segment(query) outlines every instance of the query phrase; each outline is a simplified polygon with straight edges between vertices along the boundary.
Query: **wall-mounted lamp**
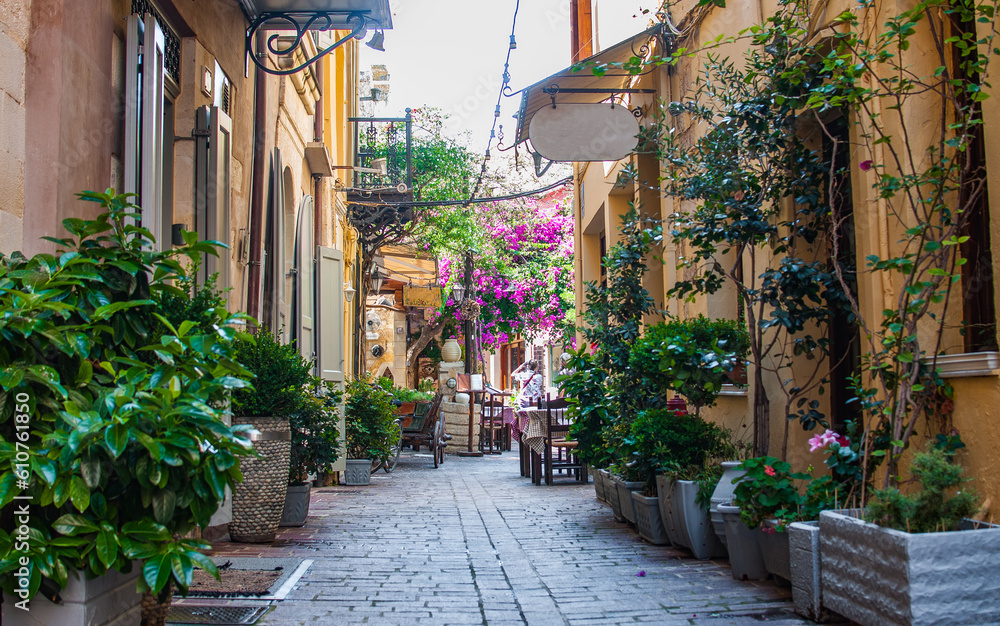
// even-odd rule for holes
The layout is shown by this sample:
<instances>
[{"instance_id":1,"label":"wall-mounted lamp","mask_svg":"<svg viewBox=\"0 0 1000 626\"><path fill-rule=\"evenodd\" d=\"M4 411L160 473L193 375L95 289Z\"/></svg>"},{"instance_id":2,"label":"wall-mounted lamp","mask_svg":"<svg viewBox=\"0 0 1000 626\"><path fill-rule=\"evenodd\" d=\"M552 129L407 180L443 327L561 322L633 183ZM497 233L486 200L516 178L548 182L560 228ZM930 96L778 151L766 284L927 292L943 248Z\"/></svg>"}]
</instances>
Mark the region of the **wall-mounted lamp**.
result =
<instances>
[{"instance_id":1,"label":"wall-mounted lamp","mask_svg":"<svg viewBox=\"0 0 1000 626\"><path fill-rule=\"evenodd\" d=\"M371 273L370 278L372 291L376 294L380 293L384 281L384 277L381 272L379 266L374 266Z\"/></svg>"},{"instance_id":2,"label":"wall-mounted lamp","mask_svg":"<svg viewBox=\"0 0 1000 626\"><path fill-rule=\"evenodd\" d=\"M451 378L450 378L446 381L446 385L449 389L453 389L457 388L457 380L453 377Z\"/></svg>"},{"instance_id":3,"label":"wall-mounted lamp","mask_svg":"<svg viewBox=\"0 0 1000 626\"><path fill-rule=\"evenodd\" d=\"M460 282L456 282L453 286L452 290L452 294L453 298L456 302L462 302L465 292L465 287Z\"/></svg>"},{"instance_id":4,"label":"wall-mounted lamp","mask_svg":"<svg viewBox=\"0 0 1000 626\"><path fill-rule=\"evenodd\" d=\"M353 301L356 291L349 283L345 283L344 293L345 297L347 303L351 303Z\"/></svg>"}]
</instances>

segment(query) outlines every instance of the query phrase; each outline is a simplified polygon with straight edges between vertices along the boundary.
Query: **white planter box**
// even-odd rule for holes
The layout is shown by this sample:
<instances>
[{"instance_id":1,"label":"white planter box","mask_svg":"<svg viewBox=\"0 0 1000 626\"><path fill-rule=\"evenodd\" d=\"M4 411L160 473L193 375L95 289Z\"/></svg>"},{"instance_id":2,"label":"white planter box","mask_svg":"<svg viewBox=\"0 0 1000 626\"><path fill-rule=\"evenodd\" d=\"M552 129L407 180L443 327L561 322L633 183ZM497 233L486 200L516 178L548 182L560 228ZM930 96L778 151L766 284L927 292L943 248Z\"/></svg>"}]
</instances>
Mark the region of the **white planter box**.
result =
<instances>
[{"instance_id":1,"label":"white planter box","mask_svg":"<svg viewBox=\"0 0 1000 626\"><path fill-rule=\"evenodd\" d=\"M39 595L29 603L29 611L18 610L14 604L21 598L4 594L0 623L10 626L138 626L141 616L141 596L135 588L141 571L141 564L134 561L132 572L128 574L112 572L88 581L83 572L77 572L78 579L71 572L67 586L60 594L63 604L57 605Z\"/></svg>"},{"instance_id":2,"label":"white planter box","mask_svg":"<svg viewBox=\"0 0 1000 626\"><path fill-rule=\"evenodd\" d=\"M849 619L862 624L899 625L996 623L1000 608L1000 576L996 570L1000 559L1000 527L983 524L974 531L972 522L967 522L961 531L913 534L884 528L860 520L854 511L823 511L820 518L820 544L822 567L822 604Z\"/></svg>"}]
</instances>

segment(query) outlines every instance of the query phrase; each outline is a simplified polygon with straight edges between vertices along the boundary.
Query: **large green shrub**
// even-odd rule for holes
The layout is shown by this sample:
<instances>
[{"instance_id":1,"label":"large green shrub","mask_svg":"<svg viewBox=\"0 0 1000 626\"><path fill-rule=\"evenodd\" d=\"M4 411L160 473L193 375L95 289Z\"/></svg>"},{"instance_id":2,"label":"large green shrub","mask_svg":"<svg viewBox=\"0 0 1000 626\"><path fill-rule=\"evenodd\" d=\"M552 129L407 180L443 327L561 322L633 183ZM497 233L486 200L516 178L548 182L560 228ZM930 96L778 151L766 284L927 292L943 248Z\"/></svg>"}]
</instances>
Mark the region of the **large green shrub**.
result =
<instances>
[{"instance_id":1,"label":"large green shrub","mask_svg":"<svg viewBox=\"0 0 1000 626\"><path fill-rule=\"evenodd\" d=\"M572 356L566 365L570 373L556 379L569 404L567 412L571 421L570 436L578 442L577 452L582 462L592 467L605 468L611 464L611 455L604 434L609 422L606 382L607 376L606 372L597 366L596 359L584 348L566 351Z\"/></svg>"},{"instance_id":2,"label":"large green shrub","mask_svg":"<svg viewBox=\"0 0 1000 626\"><path fill-rule=\"evenodd\" d=\"M705 470L708 461L721 455L726 449L728 434L725 430L696 416L665 408L645 410L631 423L629 433L624 437L620 451L621 459L615 467L616 471L631 480L640 480L646 483L646 493L655 493L656 473L666 473L676 478L698 479Z\"/></svg>"},{"instance_id":3,"label":"large green shrub","mask_svg":"<svg viewBox=\"0 0 1000 626\"><path fill-rule=\"evenodd\" d=\"M9 517L14 496L30 496L27 538L7 523L0 530L0 583L9 594L19 588L22 559L27 558L27 596L34 596L46 578L48 586L64 587L75 569L92 578L109 570L128 571L134 559L142 563L139 591L154 591L164 597L172 584L186 592L196 565L216 574L214 564L200 552L210 544L186 537L195 527L206 527L229 489L242 479L238 458L252 453L250 442L240 428L228 428L221 418L228 393L246 386L244 369L233 359L234 323L241 319L213 306L211 325L199 320L172 321L159 314L163 297L185 298L182 284L187 274L180 260L214 252L215 243L197 242L195 233L184 233L185 245L162 252L154 250L149 232L126 222L137 210L125 196L109 193L84 192L82 200L100 203L105 212L94 220L66 219L63 223L70 236L53 240L58 252L26 258L18 252L0 259L0 503Z\"/></svg>"},{"instance_id":4,"label":"large green shrub","mask_svg":"<svg viewBox=\"0 0 1000 626\"><path fill-rule=\"evenodd\" d=\"M954 462L954 457L941 449L933 448L929 451L916 454L910 472L922 488L911 494L902 494L895 486L876 491L869 501L864 516L865 520L885 527L912 533L934 532L955 530L962 519L974 515L978 509L979 496L971 488L960 488L971 479L963 477L963 468Z\"/></svg>"},{"instance_id":5,"label":"large green shrub","mask_svg":"<svg viewBox=\"0 0 1000 626\"><path fill-rule=\"evenodd\" d=\"M371 380L366 377L350 382L347 386L347 398L345 407L347 452L348 458L355 459L385 460L389 459L391 439L395 417L391 391L392 385L387 379Z\"/></svg>"},{"instance_id":6,"label":"large green shrub","mask_svg":"<svg viewBox=\"0 0 1000 626\"><path fill-rule=\"evenodd\" d=\"M304 388L311 379L312 363L302 357L295 345L281 343L271 331L261 325L252 337L245 337L237 342L235 358L251 373L253 386L235 390L232 397L233 415L241 417L286 417L300 409L304 398Z\"/></svg>"},{"instance_id":7,"label":"large green shrub","mask_svg":"<svg viewBox=\"0 0 1000 626\"><path fill-rule=\"evenodd\" d=\"M647 328L642 338L636 341L630 356L630 366L648 382L649 387L665 397L666 390L670 389L684 396L698 413L701 407L713 405L724 383L729 382L729 373L746 358L749 348L749 334L738 321L721 319L712 320L700 315L695 318L662 322Z\"/></svg>"},{"instance_id":8,"label":"large green shrub","mask_svg":"<svg viewBox=\"0 0 1000 626\"><path fill-rule=\"evenodd\" d=\"M289 484L304 484L309 474L319 474L326 471L339 457L339 434L338 425L340 405L343 398L342 393L320 379L314 379L308 389L304 390L299 409L290 413L289 420L291 435L290 466Z\"/></svg>"}]
</instances>

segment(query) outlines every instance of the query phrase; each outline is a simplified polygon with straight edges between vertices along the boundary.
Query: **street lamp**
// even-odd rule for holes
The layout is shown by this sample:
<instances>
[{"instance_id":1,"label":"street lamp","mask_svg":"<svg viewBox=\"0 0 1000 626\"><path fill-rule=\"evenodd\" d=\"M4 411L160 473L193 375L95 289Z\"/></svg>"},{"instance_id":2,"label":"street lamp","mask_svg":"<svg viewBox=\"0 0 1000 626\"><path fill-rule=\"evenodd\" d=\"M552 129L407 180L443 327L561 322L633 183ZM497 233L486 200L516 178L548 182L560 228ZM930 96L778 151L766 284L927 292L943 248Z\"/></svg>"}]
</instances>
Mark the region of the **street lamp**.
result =
<instances>
[{"instance_id":1,"label":"street lamp","mask_svg":"<svg viewBox=\"0 0 1000 626\"><path fill-rule=\"evenodd\" d=\"M353 288L349 282L344 285L345 287L344 291L345 297L347 304L352 302L356 292L356 289Z\"/></svg>"},{"instance_id":2,"label":"street lamp","mask_svg":"<svg viewBox=\"0 0 1000 626\"><path fill-rule=\"evenodd\" d=\"M457 281L453 286L452 293L453 298L457 303L461 303L464 297L465 292L465 288L463 284Z\"/></svg>"},{"instance_id":3,"label":"street lamp","mask_svg":"<svg viewBox=\"0 0 1000 626\"><path fill-rule=\"evenodd\" d=\"M384 276L382 275L378 266L374 266L371 273L370 278L372 291L376 294L380 293L384 280Z\"/></svg>"}]
</instances>

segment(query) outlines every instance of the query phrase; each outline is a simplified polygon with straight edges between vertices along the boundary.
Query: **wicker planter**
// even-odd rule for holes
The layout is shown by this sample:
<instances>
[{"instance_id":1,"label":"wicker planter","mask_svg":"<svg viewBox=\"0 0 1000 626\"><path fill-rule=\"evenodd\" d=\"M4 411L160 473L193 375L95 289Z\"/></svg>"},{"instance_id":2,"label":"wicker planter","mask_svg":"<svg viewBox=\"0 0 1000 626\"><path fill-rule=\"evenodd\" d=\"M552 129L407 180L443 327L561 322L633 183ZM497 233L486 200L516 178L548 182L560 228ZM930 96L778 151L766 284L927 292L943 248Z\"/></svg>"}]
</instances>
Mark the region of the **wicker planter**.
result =
<instances>
[{"instance_id":1,"label":"wicker planter","mask_svg":"<svg viewBox=\"0 0 1000 626\"><path fill-rule=\"evenodd\" d=\"M344 478L344 484L354 486L369 485L370 483L372 461L367 459L346 459L346 469L343 474Z\"/></svg>"},{"instance_id":2,"label":"wicker planter","mask_svg":"<svg viewBox=\"0 0 1000 626\"><path fill-rule=\"evenodd\" d=\"M880 527L857 518L858 511L823 511L820 516L820 546L822 566L822 604L852 621L868 625L979 624L996 623L1000 597L1000 579L996 569L1000 556L1000 526L966 521L959 531L913 534Z\"/></svg>"},{"instance_id":3,"label":"wicker planter","mask_svg":"<svg viewBox=\"0 0 1000 626\"><path fill-rule=\"evenodd\" d=\"M242 460L240 468L243 474L243 481L234 489L232 520L229 525L230 538L235 542L260 543L273 541L282 515L288 483L291 436L288 419L263 417L245 418L234 417L233 424L250 424L260 432L254 439L254 448L262 457Z\"/></svg>"},{"instance_id":4,"label":"wicker planter","mask_svg":"<svg viewBox=\"0 0 1000 626\"><path fill-rule=\"evenodd\" d=\"M307 519L310 502L311 484L303 485L288 485L287 491L279 526L284 527L300 527L304 525Z\"/></svg>"},{"instance_id":5,"label":"wicker planter","mask_svg":"<svg viewBox=\"0 0 1000 626\"><path fill-rule=\"evenodd\" d=\"M138 579L142 570L140 562L133 562L132 572L128 574L111 571L89 581L83 571L70 573L67 586L60 594L62 604L51 603L41 592L30 603L29 611L18 609L15 605L21 598L4 594L0 622L6 626L129 626L140 624L142 595L136 591Z\"/></svg>"},{"instance_id":6,"label":"wicker planter","mask_svg":"<svg viewBox=\"0 0 1000 626\"><path fill-rule=\"evenodd\" d=\"M658 497L645 497L641 491L633 491L631 495L636 522L636 529L642 538L655 545L665 545L671 543L669 539L663 525L659 510Z\"/></svg>"},{"instance_id":7,"label":"wicker planter","mask_svg":"<svg viewBox=\"0 0 1000 626\"><path fill-rule=\"evenodd\" d=\"M760 531L756 529L751 530L740 520L740 508L724 504L720 504L717 508L723 519L727 540L727 546L733 578L740 580L765 580L768 575L764 564L759 542Z\"/></svg>"}]
</instances>

